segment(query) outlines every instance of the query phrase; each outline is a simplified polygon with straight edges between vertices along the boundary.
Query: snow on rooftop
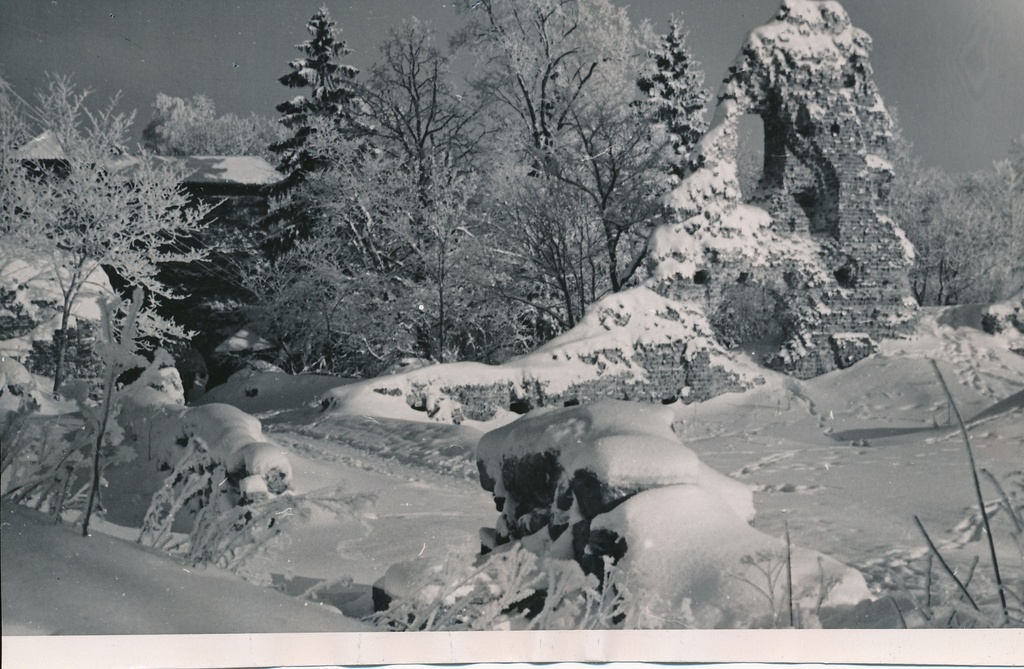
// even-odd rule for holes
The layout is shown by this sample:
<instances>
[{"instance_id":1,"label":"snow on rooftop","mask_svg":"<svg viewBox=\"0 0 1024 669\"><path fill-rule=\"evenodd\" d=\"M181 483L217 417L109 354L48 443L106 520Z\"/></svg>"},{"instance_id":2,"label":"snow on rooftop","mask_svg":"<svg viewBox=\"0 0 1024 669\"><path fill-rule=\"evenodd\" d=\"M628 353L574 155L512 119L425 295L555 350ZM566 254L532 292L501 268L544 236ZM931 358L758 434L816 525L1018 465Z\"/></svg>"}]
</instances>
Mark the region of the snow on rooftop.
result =
<instances>
[{"instance_id":1,"label":"snow on rooftop","mask_svg":"<svg viewBox=\"0 0 1024 669\"><path fill-rule=\"evenodd\" d=\"M196 156L174 157L154 156L155 160L168 164L180 165L187 175L182 182L188 184L227 184L261 186L275 184L286 178L263 158L258 156ZM21 147L16 154L20 160L64 160L65 152L54 132L47 130ZM118 155L111 157L108 167L117 172L131 174L138 166L141 158L137 156Z\"/></svg>"},{"instance_id":2,"label":"snow on rooftop","mask_svg":"<svg viewBox=\"0 0 1024 669\"><path fill-rule=\"evenodd\" d=\"M274 344L245 328L242 328L230 337L226 339L215 348L215 352L220 353L235 352L251 350L254 351L274 349Z\"/></svg>"},{"instance_id":3,"label":"snow on rooftop","mask_svg":"<svg viewBox=\"0 0 1024 669\"><path fill-rule=\"evenodd\" d=\"M47 130L38 136L32 139L17 150L16 157L20 160L59 160L64 158L64 152L55 134L51 131Z\"/></svg>"},{"instance_id":4,"label":"snow on rooftop","mask_svg":"<svg viewBox=\"0 0 1024 669\"><path fill-rule=\"evenodd\" d=\"M183 182L195 184L231 184L254 185L271 185L279 182L285 177L263 158L256 156L190 156L183 158L184 166L189 173Z\"/></svg>"}]
</instances>

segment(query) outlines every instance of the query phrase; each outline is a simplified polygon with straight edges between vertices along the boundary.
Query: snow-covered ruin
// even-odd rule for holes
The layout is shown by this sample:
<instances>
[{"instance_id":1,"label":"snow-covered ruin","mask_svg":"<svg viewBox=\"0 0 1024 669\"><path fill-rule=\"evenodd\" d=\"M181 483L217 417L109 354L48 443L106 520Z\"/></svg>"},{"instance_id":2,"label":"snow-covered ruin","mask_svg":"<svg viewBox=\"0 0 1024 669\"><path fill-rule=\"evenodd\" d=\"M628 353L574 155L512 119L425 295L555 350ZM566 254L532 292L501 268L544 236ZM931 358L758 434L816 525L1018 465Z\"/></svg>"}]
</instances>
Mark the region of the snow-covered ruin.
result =
<instances>
[{"instance_id":1,"label":"snow-covered ruin","mask_svg":"<svg viewBox=\"0 0 1024 669\"><path fill-rule=\"evenodd\" d=\"M851 25L848 15L837 2L786 0L772 22L752 31L722 85L713 122L691 157L692 174L666 199L675 221L655 231L651 246L656 291L683 302L703 302L715 310L735 284L759 284L777 294L787 342L769 363L800 378L807 378L850 365L874 351L875 340L906 333L915 321L915 307L906 275L914 250L888 213L888 186L894 174L886 154L892 123L874 83L868 59L871 37ZM737 177L737 124L743 114L757 114L764 123L764 171L752 204L743 204Z\"/></svg>"},{"instance_id":2,"label":"snow-covered ruin","mask_svg":"<svg viewBox=\"0 0 1024 669\"><path fill-rule=\"evenodd\" d=\"M665 199L669 222L654 230L649 247L650 276L642 285L607 297L594 304L579 325L531 354L497 367L466 363L429 367L340 389L327 402L345 404L370 391L399 398L442 419L490 419L500 408L522 412L534 407L570 405L604 399L699 402L725 392L741 391L762 381L754 367L737 364L711 322L717 309L730 307L737 290L756 289L775 303L767 316L779 324L781 347L764 362L803 379L851 365L874 352L877 340L910 332L917 318L906 275L914 249L888 214L888 185L894 175L886 154L892 123L873 81L869 62L870 36L853 26L844 9L834 1L786 0L770 22L750 33L722 85L712 125L690 156L691 172ZM760 115L765 129L764 173L757 192L745 200L737 178L738 122L746 113Z\"/></svg>"}]
</instances>

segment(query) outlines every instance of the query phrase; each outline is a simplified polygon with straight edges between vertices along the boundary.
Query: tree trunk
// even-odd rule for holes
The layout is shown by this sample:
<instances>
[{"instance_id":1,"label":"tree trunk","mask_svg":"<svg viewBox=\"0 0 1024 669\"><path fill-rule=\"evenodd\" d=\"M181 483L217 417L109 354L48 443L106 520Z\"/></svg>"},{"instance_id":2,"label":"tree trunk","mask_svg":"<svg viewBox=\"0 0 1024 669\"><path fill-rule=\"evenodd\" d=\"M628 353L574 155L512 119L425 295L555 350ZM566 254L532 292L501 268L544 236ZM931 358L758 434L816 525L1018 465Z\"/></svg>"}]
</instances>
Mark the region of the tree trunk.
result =
<instances>
[{"instance_id":1,"label":"tree trunk","mask_svg":"<svg viewBox=\"0 0 1024 669\"><path fill-rule=\"evenodd\" d=\"M101 480L101 454L103 441L108 427L108 423L112 407L112 397L115 390L115 366L110 366L106 374L102 408L102 414L93 452L92 477L89 496L82 524L82 537L89 537L88 530L91 517L96 501Z\"/></svg>"},{"instance_id":2,"label":"tree trunk","mask_svg":"<svg viewBox=\"0 0 1024 669\"><path fill-rule=\"evenodd\" d=\"M66 303L62 309L61 322L61 328L54 333L53 343L55 352L55 366L53 392L57 392L63 383L65 374L66 358L66 354L68 343L68 338L67 333L69 325L70 315L70 303Z\"/></svg>"},{"instance_id":3,"label":"tree trunk","mask_svg":"<svg viewBox=\"0 0 1024 669\"><path fill-rule=\"evenodd\" d=\"M604 224L606 239L607 250L609 261L609 276L612 288L612 292L620 292L622 284L621 284L617 269L618 261L618 243L621 235L616 232L613 232L612 225L605 221Z\"/></svg>"},{"instance_id":4,"label":"tree trunk","mask_svg":"<svg viewBox=\"0 0 1024 669\"><path fill-rule=\"evenodd\" d=\"M438 324L439 328L438 339L439 339L438 348L438 359L440 363L444 363L446 331L445 328L445 294L443 284L439 283L438 289L439 307L439 320Z\"/></svg>"}]
</instances>

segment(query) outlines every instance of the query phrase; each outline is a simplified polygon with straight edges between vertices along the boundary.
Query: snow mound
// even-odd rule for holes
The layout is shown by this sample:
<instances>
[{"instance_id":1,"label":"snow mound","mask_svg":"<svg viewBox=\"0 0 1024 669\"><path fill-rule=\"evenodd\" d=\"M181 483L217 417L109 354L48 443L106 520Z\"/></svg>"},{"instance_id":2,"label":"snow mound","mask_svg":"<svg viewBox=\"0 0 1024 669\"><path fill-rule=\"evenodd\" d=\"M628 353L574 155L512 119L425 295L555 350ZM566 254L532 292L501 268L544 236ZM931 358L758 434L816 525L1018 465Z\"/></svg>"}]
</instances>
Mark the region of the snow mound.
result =
<instances>
[{"instance_id":1,"label":"snow mound","mask_svg":"<svg viewBox=\"0 0 1024 669\"><path fill-rule=\"evenodd\" d=\"M119 419L126 438L140 456L129 462L109 469L108 478L117 482L116 489L121 496L133 503L112 506L111 518L121 524L137 527L150 497L161 488L166 472L174 468L184 455L189 442L200 442L215 463L222 463L234 482L246 481L244 490L239 483L243 500L262 494L280 494L292 488L293 470L284 449L264 435L260 420L231 405L211 404L195 407L184 407L183 402L155 389L144 387L130 395L121 408Z\"/></svg>"},{"instance_id":2,"label":"snow mound","mask_svg":"<svg viewBox=\"0 0 1024 669\"><path fill-rule=\"evenodd\" d=\"M685 485L643 491L612 510L593 519L591 532L607 532L625 542L625 553L617 566L623 576L620 583L630 595L648 604L651 616L665 617L684 610L690 612L694 627L709 628L788 625L788 606L786 566L787 551L785 542L750 527L712 492L699 486ZM814 624L809 614L823 607L851 606L872 598L861 573L813 550L792 547L792 594L795 608L802 612L804 624Z\"/></svg>"},{"instance_id":3,"label":"snow mound","mask_svg":"<svg viewBox=\"0 0 1024 669\"><path fill-rule=\"evenodd\" d=\"M311 604L272 590L244 582L240 577L216 568L184 568L180 561L137 544L95 532L85 539L70 525L55 526L51 517L17 505L3 505L2 575L4 633L80 635L91 634L239 634L296 632L367 632L374 628L340 614L333 606Z\"/></svg>"},{"instance_id":4,"label":"snow mound","mask_svg":"<svg viewBox=\"0 0 1024 669\"><path fill-rule=\"evenodd\" d=\"M228 473L246 473L250 479L254 477L258 479L264 493L280 494L290 487L292 476L292 468L285 452L279 445L267 442L251 442L232 453L227 461Z\"/></svg>"},{"instance_id":5,"label":"snow mound","mask_svg":"<svg viewBox=\"0 0 1024 669\"><path fill-rule=\"evenodd\" d=\"M703 485L712 488L737 515L750 520L754 514L751 490L703 465L692 451L681 443L672 430L675 413L670 407L608 400L589 405L557 409L538 410L515 422L486 434L477 448L477 462L482 476L495 480L493 489L483 486L497 497L516 498L517 490L508 490L505 473L511 463L535 460L550 454L561 473L570 478L581 472L587 472L613 488L636 490L675 484ZM558 481L546 481L550 486Z\"/></svg>"},{"instance_id":6,"label":"snow mound","mask_svg":"<svg viewBox=\"0 0 1024 669\"><path fill-rule=\"evenodd\" d=\"M768 626L780 624L787 590L781 569L787 559L787 544L750 527L754 512L751 489L703 464L673 432L674 411L671 407L606 401L590 405L538 411L482 437L477 453L482 487L491 492L501 513L494 531L480 534L497 546L516 540L533 552L557 559L574 559L587 573L606 574L609 563L616 566L615 587L648 606L657 620L687 610L688 624L703 627ZM801 624L812 624L820 607L851 606L871 596L860 573L812 550L791 548L794 605L803 616Z\"/></svg>"},{"instance_id":7,"label":"snow mound","mask_svg":"<svg viewBox=\"0 0 1024 669\"><path fill-rule=\"evenodd\" d=\"M230 404L248 413L257 413L301 408L319 402L321 395L334 388L352 383L351 379L323 375L305 374L293 375L280 371L260 371L247 366L231 375L226 382L209 390L196 403L202 405L216 403Z\"/></svg>"}]
</instances>

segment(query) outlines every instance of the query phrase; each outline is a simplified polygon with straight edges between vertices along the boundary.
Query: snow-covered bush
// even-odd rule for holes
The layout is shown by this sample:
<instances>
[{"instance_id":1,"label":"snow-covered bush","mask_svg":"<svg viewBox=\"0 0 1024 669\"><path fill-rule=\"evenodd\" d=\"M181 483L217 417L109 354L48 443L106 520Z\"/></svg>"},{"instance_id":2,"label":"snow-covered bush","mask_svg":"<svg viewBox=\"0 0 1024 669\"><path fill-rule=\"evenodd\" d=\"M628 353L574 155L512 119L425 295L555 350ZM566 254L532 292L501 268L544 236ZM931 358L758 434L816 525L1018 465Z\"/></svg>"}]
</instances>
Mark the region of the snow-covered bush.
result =
<instances>
[{"instance_id":1,"label":"snow-covered bush","mask_svg":"<svg viewBox=\"0 0 1024 669\"><path fill-rule=\"evenodd\" d=\"M10 358L0 357L0 497L5 501L26 504L59 517L61 509L77 507L87 486L87 458L81 447L80 431L51 420L40 419L44 408L52 410L52 400L48 400L24 366Z\"/></svg>"},{"instance_id":2,"label":"snow-covered bush","mask_svg":"<svg viewBox=\"0 0 1024 669\"><path fill-rule=\"evenodd\" d=\"M601 588L596 576L585 574L576 562L539 556L518 544L511 544L471 562L466 556L450 556L443 564L420 559L394 565L376 586L390 599L387 609L371 617L375 623L398 631L572 629L595 629L616 627L626 618L625 599L612 587Z\"/></svg>"},{"instance_id":3,"label":"snow-covered bush","mask_svg":"<svg viewBox=\"0 0 1024 669\"><path fill-rule=\"evenodd\" d=\"M261 473L244 473L290 470L279 449L270 444L249 444L238 459L246 468L242 470L233 469L234 463L221 462L201 438L193 437L189 441L181 458L152 499L138 538L139 543L182 554L194 565L212 565L235 572L252 581L269 585L270 575L254 567L254 559L271 552L285 540L284 527L295 519L307 519L318 510L340 517L361 518L371 510L374 499L371 495L344 496L341 486L299 495L285 492L276 473L269 486ZM195 515L189 533L184 535L173 533L174 522L183 514Z\"/></svg>"},{"instance_id":4,"label":"snow-covered bush","mask_svg":"<svg viewBox=\"0 0 1024 669\"><path fill-rule=\"evenodd\" d=\"M517 542L546 559L575 560L585 573L596 576L608 590L606 569L612 564L617 572L615 591L629 593L627 610L639 611L627 620L633 626L670 625L708 627L776 626L783 622L781 603L792 601L791 607L814 615L824 607L851 606L871 598L862 574L828 557L762 533L749 525L754 515L751 489L707 467L673 433L674 413L670 407L607 401L590 405L538 411L483 436L477 451L482 486L493 493L500 516L492 532L494 546ZM779 563L786 562L786 578L780 578ZM804 615L804 624L814 623L810 615Z\"/></svg>"},{"instance_id":5,"label":"snow-covered bush","mask_svg":"<svg viewBox=\"0 0 1024 669\"><path fill-rule=\"evenodd\" d=\"M44 402L50 405L50 413L68 413L70 405L58 409L37 390L33 377L19 364L8 359L3 363L4 390L0 396L10 396L4 407L4 438L9 430L11 439L4 439L4 498L51 512L59 522L64 511L80 510L83 533L87 534L89 521L94 509L101 509L100 488L106 485L104 472L110 465L135 459L135 451L123 443L123 432L117 420L124 398L145 396L150 386L173 387L177 377L173 369L166 370L172 359L162 350L154 351L151 362L139 353L141 334L146 322L141 306L142 290L136 290L132 301L113 300L101 302L101 325L95 351L103 366L102 384L97 388L93 380L75 379L64 384L62 401L71 400L81 419L69 417L62 429L61 419L32 421L30 414L39 410ZM122 384L121 375L131 369L143 369L137 380L129 384Z\"/></svg>"},{"instance_id":6,"label":"snow-covered bush","mask_svg":"<svg viewBox=\"0 0 1024 669\"><path fill-rule=\"evenodd\" d=\"M987 334L1000 335L1009 340L1013 344L1022 345L1024 330L1024 290L1008 300L987 306L982 314L981 327Z\"/></svg>"},{"instance_id":7,"label":"snow-covered bush","mask_svg":"<svg viewBox=\"0 0 1024 669\"><path fill-rule=\"evenodd\" d=\"M179 386L173 395L153 389L135 393L127 403L121 415L121 422L128 438L146 461L139 465L149 471L170 469L184 456L186 446L193 440L200 440L214 462L222 466L235 483L253 475L260 476L263 486L275 493L280 493L290 488L292 475L291 465L283 449L264 434L259 420L231 405L214 403L193 407L184 407Z\"/></svg>"}]
</instances>

